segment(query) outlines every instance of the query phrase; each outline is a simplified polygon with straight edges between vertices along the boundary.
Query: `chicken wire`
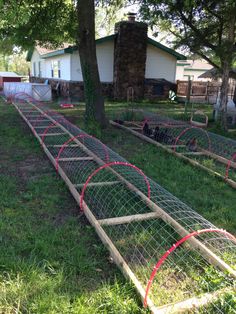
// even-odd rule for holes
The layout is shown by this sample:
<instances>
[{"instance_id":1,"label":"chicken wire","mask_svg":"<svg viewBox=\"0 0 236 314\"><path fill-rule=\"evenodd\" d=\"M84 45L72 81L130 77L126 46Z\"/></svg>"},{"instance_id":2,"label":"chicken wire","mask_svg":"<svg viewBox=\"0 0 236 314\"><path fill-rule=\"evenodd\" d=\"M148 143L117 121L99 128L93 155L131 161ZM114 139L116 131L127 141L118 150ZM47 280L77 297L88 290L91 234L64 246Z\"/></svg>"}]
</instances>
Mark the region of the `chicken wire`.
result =
<instances>
[{"instance_id":1,"label":"chicken wire","mask_svg":"<svg viewBox=\"0 0 236 314\"><path fill-rule=\"evenodd\" d=\"M134 120L136 115L140 121L123 121L119 119L113 121L123 124L124 123L134 130L160 143L173 150L199 162L208 168L218 172L227 179L231 179L236 182L236 163L235 159L236 149L236 141L232 139L210 132L204 129L190 124L185 121L175 120L171 118L163 116L162 115L142 110L138 110L132 109Z\"/></svg>"},{"instance_id":2,"label":"chicken wire","mask_svg":"<svg viewBox=\"0 0 236 314\"><path fill-rule=\"evenodd\" d=\"M32 101L27 95L25 99L21 97L14 96L15 106L27 122L43 146L48 151L55 162L56 170L62 170L81 196L80 201L81 212L84 210L84 203L88 206L99 223L103 228L144 288L148 285L151 273L157 263L169 248L183 237L195 231L217 229L215 226L148 177L138 168L128 162L94 137L89 135L69 122L61 115L49 109L42 103ZM149 296L158 309L157 313L171 313L183 311L190 313L235 313L235 276L236 251L235 238L224 232L198 233L196 241L188 241L174 251L165 261L152 283ZM166 307L170 303L176 304L190 298L200 298L208 293L206 302L194 301L188 305L182 305L176 309L174 305ZM221 259L231 273L214 266L206 251L210 251L213 257ZM186 128L176 123L180 135ZM198 130L203 134L206 132Z\"/></svg>"}]
</instances>

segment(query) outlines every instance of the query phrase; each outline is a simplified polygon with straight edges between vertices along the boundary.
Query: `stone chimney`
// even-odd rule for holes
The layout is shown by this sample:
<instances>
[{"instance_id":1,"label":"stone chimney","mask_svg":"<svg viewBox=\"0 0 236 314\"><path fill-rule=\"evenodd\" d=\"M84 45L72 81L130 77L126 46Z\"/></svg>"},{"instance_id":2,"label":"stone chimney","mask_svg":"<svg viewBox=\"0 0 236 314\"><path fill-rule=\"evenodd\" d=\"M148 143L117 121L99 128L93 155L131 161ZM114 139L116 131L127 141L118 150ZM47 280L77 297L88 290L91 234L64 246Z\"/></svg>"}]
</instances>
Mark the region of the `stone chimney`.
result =
<instances>
[{"instance_id":1,"label":"stone chimney","mask_svg":"<svg viewBox=\"0 0 236 314\"><path fill-rule=\"evenodd\" d=\"M145 73L146 61L147 39L147 24L140 22L135 21L136 13L128 13L128 21L122 21L115 24L115 31L116 35L114 51L114 95L115 99L126 100L127 96L127 92L128 88L132 87L134 91L134 99L142 99L144 95L144 89Z\"/></svg>"}]
</instances>

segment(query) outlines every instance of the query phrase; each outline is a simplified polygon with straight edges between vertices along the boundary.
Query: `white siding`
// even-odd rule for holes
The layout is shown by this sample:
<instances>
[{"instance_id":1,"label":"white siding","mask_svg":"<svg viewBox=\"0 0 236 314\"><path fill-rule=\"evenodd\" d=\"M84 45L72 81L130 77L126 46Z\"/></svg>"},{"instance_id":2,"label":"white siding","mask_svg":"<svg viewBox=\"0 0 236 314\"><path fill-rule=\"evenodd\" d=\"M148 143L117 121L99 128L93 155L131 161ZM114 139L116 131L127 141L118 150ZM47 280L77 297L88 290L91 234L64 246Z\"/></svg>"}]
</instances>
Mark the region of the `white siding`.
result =
<instances>
[{"instance_id":1,"label":"white siding","mask_svg":"<svg viewBox=\"0 0 236 314\"><path fill-rule=\"evenodd\" d=\"M169 81L174 82L175 82L176 62L177 61L176 57L175 57L168 53L160 49L149 44L147 47L147 52L146 67L145 78L150 79L154 79L163 78Z\"/></svg>"},{"instance_id":2,"label":"white siding","mask_svg":"<svg viewBox=\"0 0 236 314\"><path fill-rule=\"evenodd\" d=\"M65 55L61 55L45 59L46 70L45 77L48 78L52 78L51 67L52 60L53 61L60 61L60 67L61 75L60 79L65 80L71 80L71 65L70 67L71 59L71 55L69 54L63 54Z\"/></svg>"},{"instance_id":3,"label":"white siding","mask_svg":"<svg viewBox=\"0 0 236 314\"><path fill-rule=\"evenodd\" d=\"M176 70L176 80L183 80L184 78L184 66L177 65Z\"/></svg>"},{"instance_id":4,"label":"white siding","mask_svg":"<svg viewBox=\"0 0 236 314\"><path fill-rule=\"evenodd\" d=\"M76 81L83 81L82 74L81 66L80 61L79 53L77 52L73 52L73 54L71 56L71 80Z\"/></svg>"},{"instance_id":5,"label":"white siding","mask_svg":"<svg viewBox=\"0 0 236 314\"><path fill-rule=\"evenodd\" d=\"M97 54L99 73L101 82L113 82L113 76L114 56L114 40L106 42L102 43L101 43L97 45Z\"/></svg>"},{"instance_id":6,"label":"white siding","mask_svg":"<svg viewBox=\"0 0 236 314\"><path fill-rule=\"evenodd\" d=\"M97 45L97 57L99 72L101 82L113 82L113 74L114 52L114 40L102 43L98 44ZM82 73L79 54L78 52L74 52L71 56L71 80L78 81L83 81Z\"/></svg>"},{"instance_id":7,"label":"white siding","mask_svg":"<svg viewBox=\"0 0 236 314\"><path fill-rule=\"evenodd\" d=\"M197 60L186 60L186 62L179 61L177 64L176 75L176 80L188 80L188 76L191 80L198 81L207 81L210 79L208 78L199 78L200 75L204 73L208 70L212 68L212 66L204 60L200 59L195 59Z\"/></svg>"},{"instance_id":8,"label":"white siding","mask_svg":"<svg viewBox=\"0 0 236 314\"><path fill-rule=\"evenodd\" d=\"M45 61L43 58L42 60L37 50L35 48L31 59L31 75L34 76L39 76L39 62L41 62L41 77L45 77L46 74ZM35 64L36 73L34 73L34 62Z\"/></svg>"}]
</instances>

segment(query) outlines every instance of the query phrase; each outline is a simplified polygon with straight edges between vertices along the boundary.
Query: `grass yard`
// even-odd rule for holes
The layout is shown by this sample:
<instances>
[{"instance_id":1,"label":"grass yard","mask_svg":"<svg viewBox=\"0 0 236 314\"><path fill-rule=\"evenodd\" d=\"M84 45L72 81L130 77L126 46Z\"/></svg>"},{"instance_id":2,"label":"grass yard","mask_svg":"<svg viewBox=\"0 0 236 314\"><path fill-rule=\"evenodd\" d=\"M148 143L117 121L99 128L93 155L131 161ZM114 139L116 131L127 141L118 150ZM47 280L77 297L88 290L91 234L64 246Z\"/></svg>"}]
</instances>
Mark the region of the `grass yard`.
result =
<instances>
[{"instance_id":1,"label":"grass yard","mask_svg":"<svg viewBox=\"0 0 236 314\"><path fill-rule=\"evenodd\" d=\"M14 108L0 102L0 135L1 166L0 235L1 254L0 259L0 313L79 313L122 313L146 313L132 285L127 282L114 264L110 262L109 255L93 229L79 211L78 207L63 182L56 174L37 142ZM236 234L236 194L234 190L221 181L201 170L194 168L164 151L140 140L132 135L110 126L105 130L95 133L102 141L130 162L136 165L157 182L216 225ZM84 104L75 109L59 110L73 123L84 128L82 116L84 111ZM110 103L105 107L110 117L127 108L127 104ZM159 110L179 111L175 104L168 108L168 104L163 103L158 106ZM155 105L142 103L139 107L148 106L147 110L157 111ZM58 104L54 103L51 107L58 109Z\"/></svg>"},{"instance_id":2,"label":"grass yard","mask_svg":"<svg viewBox=\"0 0 236 314\"><path fill-rule=\"evenodd\" d=\"M101 132L96 134L103 142L126 159L140 168L150 177L169 191L174 195L194 209L203 216L218 227L223 228L232 233L236 234L236 194L235 190L220 180L202 170L193 167L189 164L174 157L160 148L151 145L122 130L110 126ZM80 105L78 109L66 110L60 110L69 120L83 129L84 125L82 117L84 110L84 105ZM117 116L116 113L126 109L127 103L116 103L112 104L108 103L106 106L107 115L111 117ZM159 105L152 104L148 104L147 110L158 112L165 109L169 106L170 111L177 106L176 104L170 105L164 103ZM227 133L227 136L234 138L234 133ZM146 108L142 102L138 107ZM181 110L183 110L183 105L180 104ZM203 104L198 106L202 108ZM222 133L219 129L218 133Z\"/></svg>"},{"instance_id":3,"label":"grass yard","mask_svg":"<svg viewBox=\"0 0 236 314\"><path fill-rule=\"evenodd\" d=\"M78 207L63 182L57 175L41 149L38 143L13 107L4 104L0 101L0 191L0 314L25 313L71 314L106 313L149 313L142 309L142 305L132 285L127 282L114 264L109 261L109 255L93 229L88 223L84 216L80 214Z\"/></svg>"}]
</instances>

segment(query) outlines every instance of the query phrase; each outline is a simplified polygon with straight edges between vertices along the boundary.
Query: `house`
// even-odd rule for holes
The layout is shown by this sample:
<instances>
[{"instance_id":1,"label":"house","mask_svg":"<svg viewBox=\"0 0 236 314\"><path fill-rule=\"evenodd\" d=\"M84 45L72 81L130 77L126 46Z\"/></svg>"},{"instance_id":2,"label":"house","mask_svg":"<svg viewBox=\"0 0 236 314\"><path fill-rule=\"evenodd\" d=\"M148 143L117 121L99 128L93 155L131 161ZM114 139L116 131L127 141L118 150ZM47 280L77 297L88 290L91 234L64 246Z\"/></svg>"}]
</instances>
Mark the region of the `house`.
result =
<instances>
[{"instance_id":1,"label":"house","mask_svg":"<svg viewBox=\"0 0 236 314\"><path fill-rule=\"evenodd\" d=\"M147 24L135 21L133 17L129 16L128 20L116 23L114 34L96 40L96 48L100 80L102 84L103 92L104 96L114 99L127 100L127 95L130 91L134 95L134 99L141 99L145 98L150 99L162 99L168 97L169 89L175 89L176 64L177 60L185 60L184 56L152 39L147 36ZM45 51L38 47L27 54L27 60L31 62L31 76L30 80L33 82L42 82L48 80L52 87L58 89L60 86L60 92L62 96L76 96L83 99L83 80L78 50L76 46L65 45L63 48L51 51Z\"/></svg>"},{"instance_id":2,"label":"house","mask_svg":"<svg viewBox=\"0 0 236 314\"><path fill-rule=\"evenodd\" d=\"M206 72L206 71L211 69L214 67L208 63L204 60L200 59L195 59L197 60L181 60L177 61L176 74L176 80L183 80L187 81L189 79L193 81L207 81L207 78L200 78L199 76Z\"/></svg>"},{"instance_id":3,"label":"house","mask_svg":"<svg viewBox=\"0 0 236 314\"><path fill-rule=\"evenodd\" d=\"M4 82L21 82L21 78L23 77L17 75L15 72L0 72L0 88L2 89L4 85Z\"/></svg>"}]
</instances>

